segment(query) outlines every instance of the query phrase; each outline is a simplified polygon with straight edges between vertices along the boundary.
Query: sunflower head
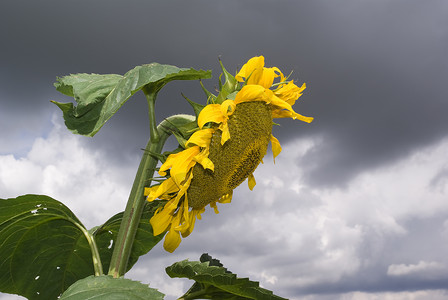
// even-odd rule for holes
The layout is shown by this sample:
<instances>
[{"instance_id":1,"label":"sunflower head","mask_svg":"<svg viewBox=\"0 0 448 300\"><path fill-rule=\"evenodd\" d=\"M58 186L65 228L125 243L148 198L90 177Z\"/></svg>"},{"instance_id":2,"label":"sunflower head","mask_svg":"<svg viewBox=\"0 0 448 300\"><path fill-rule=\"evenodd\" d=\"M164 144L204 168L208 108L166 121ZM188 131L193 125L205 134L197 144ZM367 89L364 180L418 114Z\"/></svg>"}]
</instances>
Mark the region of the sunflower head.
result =
<instances>
[{"instance_id":1,"label":"sunflower head","mask_svg":"<svg viewBox=\"0 0 448 300\"><path fill-rule=\"evenodd\" d=\"M168 231L163 247L170 253L177 248L181 240L180 236L186 237L193 231L195 220L200 218L208 204L218 213L217 203L230 203L233 190L248 178L249 189L253 189L256 183L253 173L266 154L269 141L271 141L274 157L280 153L281 147L278 141L272 134L273 118L289 117L311 123L313 118L303 116L295 112L292 107L305 88L305 83L300 88L286 79L278 68L264 68L264 56L251 58L234 77L221 64L225 81L223 85L219 79L220 92L217 97L205 90L209 103L198 110L194 133L183 144L183 151L169 155L158 173L166 178L162 183L145 189L149 202L160 198L169 201L157 211L150 221L153 227L155 235ZM274 84L275 78L279 78L279 82Z\"/></svg>"}]
</instances>

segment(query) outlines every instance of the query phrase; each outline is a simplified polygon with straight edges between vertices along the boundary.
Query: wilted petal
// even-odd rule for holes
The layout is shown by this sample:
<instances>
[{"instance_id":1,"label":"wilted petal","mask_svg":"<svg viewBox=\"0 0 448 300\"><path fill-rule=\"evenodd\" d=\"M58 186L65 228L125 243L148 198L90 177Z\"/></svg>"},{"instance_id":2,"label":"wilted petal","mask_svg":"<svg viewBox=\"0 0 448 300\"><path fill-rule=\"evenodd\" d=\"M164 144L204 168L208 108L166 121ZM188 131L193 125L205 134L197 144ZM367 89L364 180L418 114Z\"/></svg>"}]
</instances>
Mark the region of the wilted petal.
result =
<instances>
[{"instance_id":1,"label":"wilted petal","mask_svg":"<svg viewBox=\"0 0 448 300\"><path fill-rule=\"evenodd\" d=\"M276 138L272 135L271 134L270 140L271 142L273 155L274 159L274 163L275 163L275 159L279 154L282 150L282 148L277 138Z\"/></svg>"},{"instance_id":2,"label":"wilted petal","mask_svg":"<svg viewBox=\"0 0 448 300\"><path fill-rule=\"evenodd\" d=\"M256 184L256 182L255 178L253 174L250 174L248 178L248 185L250 190L252 191Z\"/></svg>"}]
</instances>

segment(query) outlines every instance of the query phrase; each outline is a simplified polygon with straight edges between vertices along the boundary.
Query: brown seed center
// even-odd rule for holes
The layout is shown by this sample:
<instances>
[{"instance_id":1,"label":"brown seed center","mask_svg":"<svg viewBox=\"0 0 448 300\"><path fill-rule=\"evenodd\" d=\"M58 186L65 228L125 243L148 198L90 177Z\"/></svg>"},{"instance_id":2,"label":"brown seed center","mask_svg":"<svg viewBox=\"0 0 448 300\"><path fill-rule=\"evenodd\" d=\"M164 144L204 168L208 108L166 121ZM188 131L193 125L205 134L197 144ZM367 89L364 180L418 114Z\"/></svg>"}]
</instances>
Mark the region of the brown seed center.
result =
<instances>
[{"instance_id":1,"label":"brown seed center","mask_svg":"<svg viewBox=\"0 0 448 300\"><path fill-rule=\"evenodd\" d=\"M272 129L272 113L269 105L261 101L248 102L237 104L235 111L230 117L228 123L230 134L230 139L223 145L221 145L221 131L217 130L213 135L210 145L210 152L209 157L215 165L214 172L208 170L204 170L201 165L196 164L193 169L193 178L187 192L188 196L189 206L199 209L229 193L243 182L257 167L266 153Z\"/></svg>"}]
</instances>

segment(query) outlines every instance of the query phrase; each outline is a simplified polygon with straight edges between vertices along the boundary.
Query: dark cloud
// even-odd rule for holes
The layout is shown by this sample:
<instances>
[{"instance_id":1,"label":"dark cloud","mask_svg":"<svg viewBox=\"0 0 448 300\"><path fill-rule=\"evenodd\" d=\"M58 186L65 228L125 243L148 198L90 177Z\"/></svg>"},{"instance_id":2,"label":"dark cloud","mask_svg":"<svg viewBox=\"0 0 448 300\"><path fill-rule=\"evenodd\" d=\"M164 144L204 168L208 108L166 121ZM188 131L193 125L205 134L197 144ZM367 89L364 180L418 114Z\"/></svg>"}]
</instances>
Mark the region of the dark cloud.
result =
<instances>
[{"instance_id":1,"label":"dark cloud","mask_svg":"<svg viewBox=\"0 0 448 300\"><path fill-rule=\"evenodd\" d=\"M73 101L55 91L53 84L56 77L80 72L122 74L137 65L153 62L213 70L214 77L204 83L211 90L216 86L219 73L218 55L232 73L252 56L264 54L268 66L277 66L286 74L293 70L292 78L299 84L305 82L308 88L295 106L296 111L316 119L311 125L291 120L278 120L281 126L273 128L282 145L297 139L312 139L315 143L304 156L297 154L295 164L304 174L294 182L308 184L306 191L302 190L300 200L291 204L280 200L298 198L293 191L285 190L276 194L278 215L286 215L291 208L307 212L322 204L312 188L343 187L359 173L391 164L426 146L446 137L448 103L445 88L448 75L448 5L444 0L425 2L414 0L385 1L266 1L260 0L238 1L131 1L97 0L62 1L50 0L28 2L7 0L0 3L0 125L2 132L0 154L10 153L13 148L19 157L36 137L45 136L51 129L51 116L54 112L61 120L63 114L48 100ZM363 243L357 255L373 265L361 264L360 271L336 281L323 281L301 288L288 287L286 294L293 295L311 293L328 294L358 290L375 292L445 287L442 281L400 277L385 277L389 264L416 264L410 259L427 254L426 260L442 260L424 246L438 243L435 235L425 239L425 230L434 231L441 227L439 219L425 222L414 219L402 225L413 233L398 239L396 234L386 238L371 228L365 229ZM211 211L198 223L192 236L211 237L207 239L186 238L173 260L199 256L197 242L213 255L230 260L229 269L243 273L248 265L232 261L233 252L243 253L248 260L255 257L270 258L268 252L279 244L272 241L259 246L260 238L270 238L262 231L270 228L262 227L242 241L234 242L234 232L226 230L228 215L241 214L248 219L264 210L243 199L253 195L244 193L237 206L224 206L216 217ZM102 149L112 165L136 165L149 134L145 98L137 93L106 125L94 138L82 138L84 145L91 149ZM161 91L157 105L159 121L173 113L192 112L180 93L198 102L205 102L198 82L174 82ZM307 247L291 268L313 267L302 262L317 260L322 255L314 231L303 233ZM446 167L442 167L429 188L443 186L446 176ZM162 256L160 246L143 261ZM286 268L289 262L277 256L274 261ZM397 261L403 253L409 253L409 261ZM217 237L212 234L216 231L225 232ZM414 240L424 241L418 248ZM307 220L305 213L296 218Z\"/></svg>"},{"instance_id":2,"label":"dark cloud","mask_svg":"<svg viewBox=\"0 0 448 300\"><path fill-rule=\"evenodd\" d=\"M93 4L85 1L69 2L42 1L28 4L25 10L20 2L8 1L1 10L2 40L7 41L2 49L2 84L1 88L7 109L16 112L20 109L25 118L39 118L42 112L60 112L47 100L64 98L51 87L55 77L78 72L123 73L137 65L154 61L165 63L213 70L215 77L205 83L211 90L216 85L219 72L217 58L220 54L230 71L234 71L249 57L261 54L266 56L267 64L279 66L286 74L294 69L293 77L298 83L307 82L308 88L295 110L317 118L311 126L290 120L279 120L282 126L277 135L283 139L319 134L324 140L301 164L309 170L308 182L321 186L342 184L364 169L387 163L427 143L431 143L445 135L448 122L444 114L448 109L444 96L444 78L448 78L447 57L448 42L447 37L446 5L438 0L429 5L414 1L362 3L347 0L344 6L321 1L305 2L291 1L269 2L243 2L231 1L211 3L200 1L143 2L97 1ZM120 161L125 151L137 151L144 146L148 133L144 98L137 95L99 133L92 147L105 147L113 159ZM161 119L171 114L174 106L180 112L190 109L180 95L181 91L193 99L205 100L197 82L172 84L161 93L158 107Z\"/></svg>"}]
</instances>

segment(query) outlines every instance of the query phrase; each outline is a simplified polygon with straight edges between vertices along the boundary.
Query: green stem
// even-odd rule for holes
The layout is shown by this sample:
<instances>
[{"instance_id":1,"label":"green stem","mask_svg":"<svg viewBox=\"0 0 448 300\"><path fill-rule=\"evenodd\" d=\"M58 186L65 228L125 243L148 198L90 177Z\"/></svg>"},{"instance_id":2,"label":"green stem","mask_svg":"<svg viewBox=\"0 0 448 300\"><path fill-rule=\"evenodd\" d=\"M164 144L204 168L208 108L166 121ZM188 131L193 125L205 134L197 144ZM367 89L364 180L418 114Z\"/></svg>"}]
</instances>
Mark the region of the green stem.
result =
<instances>
[{"instance_id":1,"label":"green stem","mask_svg":"<svg viewBox=\"0 0 448 300\"><path fill-rule=\"evenodd\" d=\"M123 276L127 270L127 266L145 203L144 188L149 187L158 162L158 160L153 154L160 154L166 141L171 134L176 131L178 127L194 121L194 117L189 115L178 115L172 116L164 120L156 127L154 107L156 94L145 88L143 90L148 101L150 128L151 135L142 157L131 191L125 210L113 251L108 274L116 278Z\"/></svg>"},{"instance_id":2,"label":"green stem","mask_svg":"<svg viewBox=\"0 0 448 300\"><path fill-rule=\"evenodd\" d=\"M144 88L143 91L148 101L148 105L150 125L150 138L143 154L131 191L124 213L117 238L112 255L111 261L108 274L116 278L123 276L126 272L129 258L144 206L146 201L144 195L144 188L149 186L150 182L149 178L153 177L158 160L150 154L155 153L160 154L162 150L164 143L171 133L164 130L161 126L163 122L157 128L155 118L155 101L156 95Z\"/></svg>"},{"instance_id":3,"label":"green stem","mask_svg":"<svg viewBox=\"0 0 448 300\"><path fill-rule=\"evenodd\" d=\"M157 96L157 92L153 91L146 86L141 90L144 92L148 105L149 118L150 126L150 139L153 144L158 143L160 137L159 136L158 127L156 126L155 111L155 101Z\"/></svg>"}]
</instances>

